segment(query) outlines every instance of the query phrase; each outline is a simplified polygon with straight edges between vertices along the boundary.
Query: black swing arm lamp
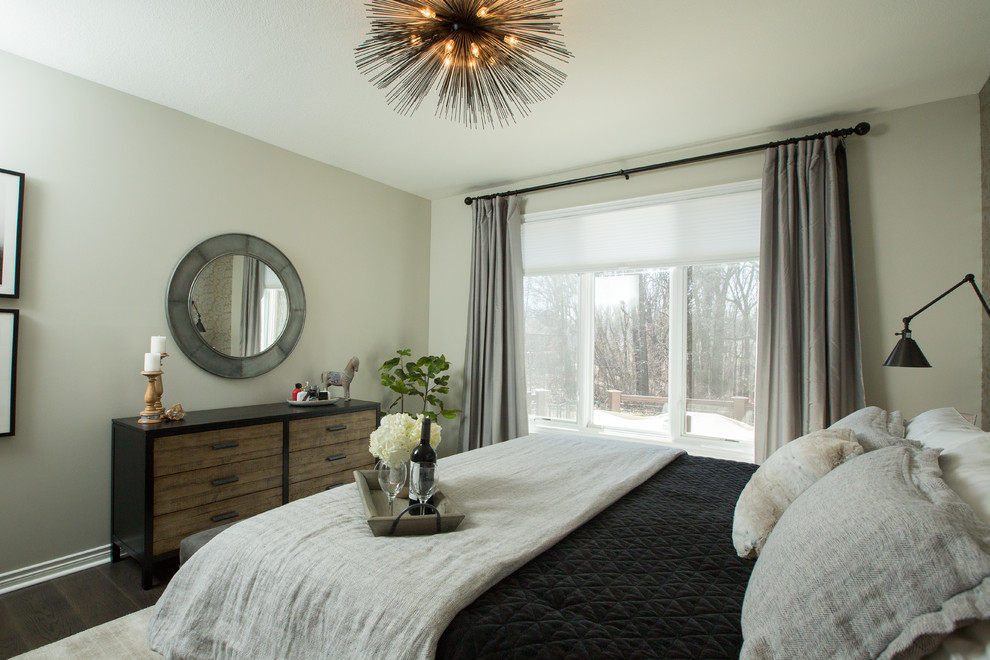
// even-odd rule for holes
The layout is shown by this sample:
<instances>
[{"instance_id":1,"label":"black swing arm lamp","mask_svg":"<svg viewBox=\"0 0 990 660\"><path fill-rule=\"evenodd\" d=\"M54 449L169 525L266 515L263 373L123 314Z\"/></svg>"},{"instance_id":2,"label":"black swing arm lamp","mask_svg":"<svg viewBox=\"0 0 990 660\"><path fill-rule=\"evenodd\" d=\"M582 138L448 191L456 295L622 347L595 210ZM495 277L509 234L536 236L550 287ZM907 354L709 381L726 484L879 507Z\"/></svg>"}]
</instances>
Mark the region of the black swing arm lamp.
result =
<instances>
[{"instance_id":1,"label":"black swing arm lamp","mask_svg":"<svg viewBox=\"0 0 990 660\"><path fill-rule=\"evenodd\" d=\"M986 314L990 318L990 307L975 282L974 274L967 274L962 280L924 306L913 314L903 318L903 330L894 334L901 337L885 362L883 366L910 367L932 367L911 335L909 325L910 321L961 286L968 282L978 297Z\"/></svg>"}]
</instances>

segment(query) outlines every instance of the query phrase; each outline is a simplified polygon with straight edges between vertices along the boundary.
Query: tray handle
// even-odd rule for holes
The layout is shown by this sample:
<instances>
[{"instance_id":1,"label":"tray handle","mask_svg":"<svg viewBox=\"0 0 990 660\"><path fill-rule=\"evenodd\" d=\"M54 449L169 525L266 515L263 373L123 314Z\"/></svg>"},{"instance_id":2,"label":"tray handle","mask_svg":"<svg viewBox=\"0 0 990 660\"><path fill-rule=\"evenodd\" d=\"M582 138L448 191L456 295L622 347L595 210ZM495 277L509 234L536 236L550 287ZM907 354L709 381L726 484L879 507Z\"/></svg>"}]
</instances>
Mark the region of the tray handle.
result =
<instances>
[{"instance_id":1,"label":"tray handle","mask_svg":"<svg viewBox=\"0 0 990 660\"><path fill-rule=\"evenodd\" d=\"M437 507L427 503L417 503L409 506L405 509L396 517L391 526L390 535L394 535L400 519L406 513L415 508L424 508L432 511L436 516L436 532L441 534L441 516Z\"/></svg>"}]
</instances>

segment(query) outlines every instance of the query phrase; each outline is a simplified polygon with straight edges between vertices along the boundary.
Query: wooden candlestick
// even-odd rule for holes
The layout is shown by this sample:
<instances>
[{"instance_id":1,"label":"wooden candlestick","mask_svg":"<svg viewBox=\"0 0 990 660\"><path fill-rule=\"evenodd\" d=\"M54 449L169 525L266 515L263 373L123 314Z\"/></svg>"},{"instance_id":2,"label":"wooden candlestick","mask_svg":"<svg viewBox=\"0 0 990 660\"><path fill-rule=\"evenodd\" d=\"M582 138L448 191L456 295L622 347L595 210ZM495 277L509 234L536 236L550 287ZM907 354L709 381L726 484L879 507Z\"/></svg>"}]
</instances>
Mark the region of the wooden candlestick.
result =
<instances>
[{"instance_id":1,"label":"wooden candlestick","mask_svg":"<svg viewBox=\"0 0 990 660\"><path fill-rule=\"evenodd\" d=\"M162 413L158 381L163 371L158 371L143 371L140 373L148 378L148 385L145 393L144 400L146 404L145 409L140 413L138 423L145 424L154 423L158 423L162 421Z\"/></svg>"},{"instance_id":2,"label":"wooden candlestick","mask_svg":"<svg viewBox=\"0 0 990 660\"><path fill-rule=\"evenodd\" d=\"M162 367L164 358L169 356L167 353L161 353L159 363L159 374L156 379L155 386L157 395L156 408L159 411L160 415L164 413L165 409L161 401L163 393L163 372Z\"/></svg>"}]
</instances>

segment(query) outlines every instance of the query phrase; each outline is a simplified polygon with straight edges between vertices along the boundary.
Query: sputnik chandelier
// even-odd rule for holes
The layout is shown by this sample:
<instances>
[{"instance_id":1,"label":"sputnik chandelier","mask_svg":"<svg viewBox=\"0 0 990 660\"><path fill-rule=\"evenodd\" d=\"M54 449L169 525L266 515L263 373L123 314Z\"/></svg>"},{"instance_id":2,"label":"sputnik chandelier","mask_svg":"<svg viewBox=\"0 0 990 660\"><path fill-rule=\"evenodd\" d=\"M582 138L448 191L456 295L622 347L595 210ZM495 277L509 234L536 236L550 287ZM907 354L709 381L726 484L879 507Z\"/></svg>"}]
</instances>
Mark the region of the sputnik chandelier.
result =
<instances>
[{"instance_id":1,"label":"sputnik chandelier","mask_svg":"<svg viewBox=\"0 0 990 660\"><path fill-rule=\"evenodd\" d=\"M558 37L562 0L373 0L366 5L371 23L369 38L356 49L356 66L380 89L388 88L387 103L401 114L413 114L432 90L437 89L439 96L436 114L472 127L500 124L504 126L518 114L526 117L532 104L550 97L565 82L565 74L544 60L551 59L562 63L572 56Z\"/></svg>"}]
</instances>

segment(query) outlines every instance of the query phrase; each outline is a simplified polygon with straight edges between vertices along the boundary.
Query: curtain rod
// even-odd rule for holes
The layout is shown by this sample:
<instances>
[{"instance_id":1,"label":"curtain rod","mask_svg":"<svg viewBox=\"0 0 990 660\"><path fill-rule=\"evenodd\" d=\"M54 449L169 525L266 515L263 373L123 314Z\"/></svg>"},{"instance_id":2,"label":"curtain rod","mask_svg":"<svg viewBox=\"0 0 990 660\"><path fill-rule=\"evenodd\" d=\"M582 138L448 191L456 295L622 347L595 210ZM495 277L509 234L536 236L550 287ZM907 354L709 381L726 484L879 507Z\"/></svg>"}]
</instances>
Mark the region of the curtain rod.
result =
<instances>
[{"instance_id":1,"label":"curtain rod","mask_svg":"<svg viewBox=\"0 0 990 660\"><path fill-rule=\"evenodd\" d=\"M465 204L470 205L475 199L489 199L550 189L621 176L628 180L632 174L688 164L743 154L807 140L823 138L827 136L838 137L845 137L853 134L862 136L868 133L872 127L866 122L860 122L855 127L838 129L801 137L795 137L773 142L692 157L606 173L594 175L520 189L465 198Z\"/></svg>"}]
</instances>

